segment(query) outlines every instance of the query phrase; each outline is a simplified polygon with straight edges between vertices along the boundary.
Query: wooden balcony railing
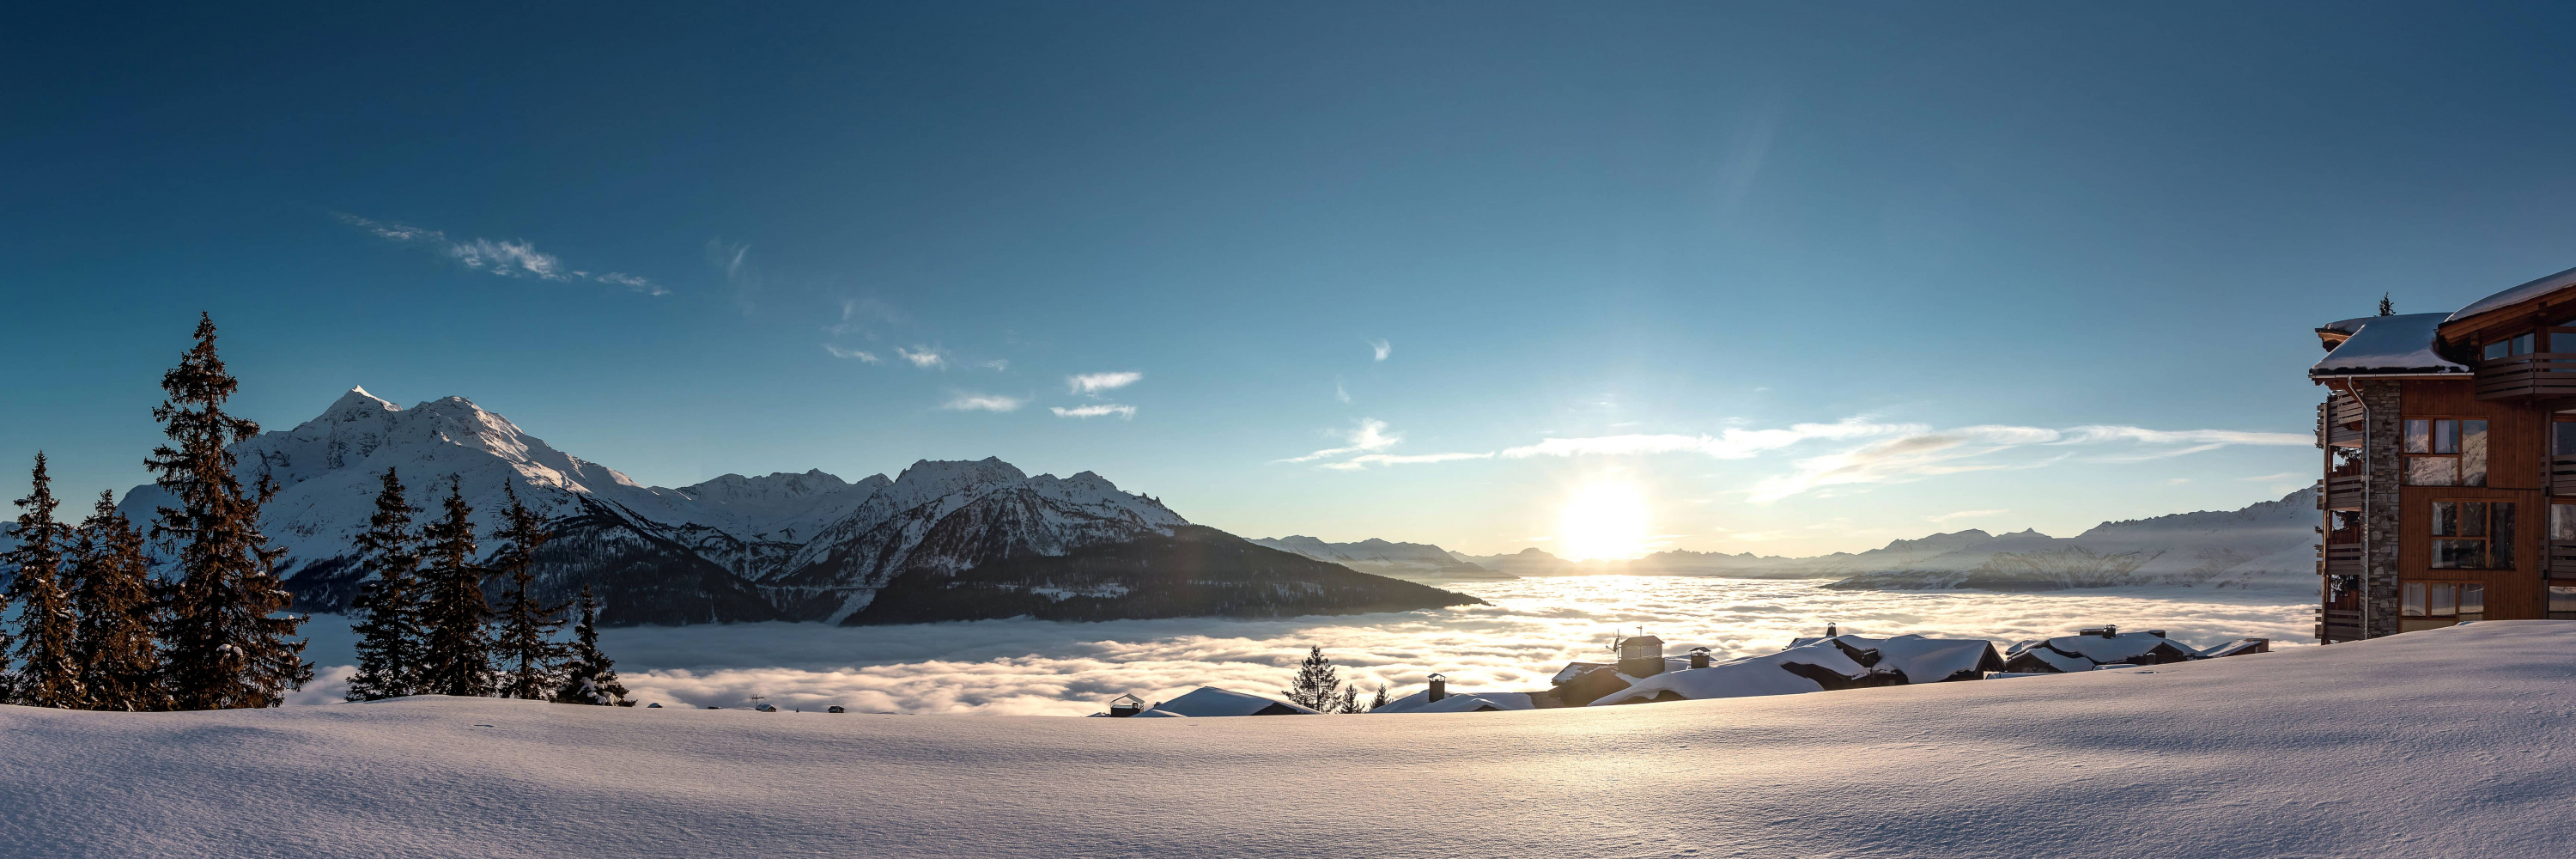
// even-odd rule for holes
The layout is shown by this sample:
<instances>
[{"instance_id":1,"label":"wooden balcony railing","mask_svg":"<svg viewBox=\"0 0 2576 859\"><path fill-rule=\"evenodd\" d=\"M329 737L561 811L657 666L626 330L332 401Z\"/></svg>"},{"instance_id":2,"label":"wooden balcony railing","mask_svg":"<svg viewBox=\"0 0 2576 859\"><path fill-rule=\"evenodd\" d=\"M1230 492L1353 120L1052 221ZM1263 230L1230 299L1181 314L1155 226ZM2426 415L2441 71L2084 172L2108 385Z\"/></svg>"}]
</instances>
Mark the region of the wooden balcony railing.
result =
<instances>
[{"instance_id":1,"label":"wooden balcony railing","mask_svg":"<svg viewBox=\"0 0 2576 859\"><path fill-rule=\"evenodd\" d=\"M2366 476L2358 474L2345 475L2330 475L2325 478L2325 486L2321 501L2321 509L2332 510L2357 510L2362 509ZM2571 480L2576 480L2576 475L2571 475Z\"/></svg>"},{"instance_id":2,"label":"wooden balcony railing","mask_svg":"<svg viewBox=\"0 0 2576 859\"><path fill-rule=\"evenodd\" d=\"M2361 640L2361 612L2354 609L2326 609L2321 614L2318 636L2322 643Z\"/></svg>"},{"instance_id":3,"label":"wooden balcony railing","mask_svg":"<svg viewBox=\"0 0 2576 859\"><path fill-rule=\"evenodd\" d=\"M2549 494L2557 496L2576 496L2576 455L2552 456L2549 461Z\"/></svg>"},{"instance_id":4,"label":"wooden balcony railing","mask_svg":"<svg viewBox=\"0 0 2576 859\"><path fill-rule=\"evenodd\" d=\"M2481 400L2520 398L2546 399L2576 397L2576 353L2538 353L2483 361L2476 370L2474 377L2477 398Z\"/></svg>"},{"instance_id":5,"label":"wooden balcony railing","mask_svg":"<svg viewBox=\"0 0 2576 859\"><path fill-rule=\"evenodd\" d=\"M2544 567L2547 577L2576 579L2576 541L2552 540L2547 543Z\"/></svg>"},{"instance_id":6,"label":"wooden balcony railing","mask_svg":"<svg viewBox=\"0 0 2576 859\"><path fill-rule=\"evenodd\" d=\"M2323 549L2322 572L2326 575L2360 574L2363 570L2363 560L2362 547L2356 542L2348 544L2326 544Z\"/></svg>"}]
</instances>

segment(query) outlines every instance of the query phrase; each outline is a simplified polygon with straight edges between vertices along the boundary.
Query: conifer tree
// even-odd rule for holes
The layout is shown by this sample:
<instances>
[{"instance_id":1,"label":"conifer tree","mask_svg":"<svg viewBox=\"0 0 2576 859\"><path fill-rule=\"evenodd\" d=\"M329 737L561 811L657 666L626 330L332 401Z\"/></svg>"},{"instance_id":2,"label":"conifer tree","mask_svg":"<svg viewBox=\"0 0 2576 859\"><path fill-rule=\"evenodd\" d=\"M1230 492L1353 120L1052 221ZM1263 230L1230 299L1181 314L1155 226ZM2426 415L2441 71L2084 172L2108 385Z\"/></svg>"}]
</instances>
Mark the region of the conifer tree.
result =
<instances>
[{"instance_id":1,"label":"conifer tree","mask_svg":"<svg viewBox=\"0 0 2576 859\"><path fill-rule=\"evenodd\" d=\"M2384 293L2382 299L2379 303L2377 311L2377 316L2390 316L2394 315L2393 305L2389 297L2389 293Z\"/></svg>"},{"instance_id":2,"label":"conifer tree","mask_svg":"<svg viewBox=\"0 0 2576 859\"><path fill-rule=\"evenodd\" d=\"M1383 708L1389 703L1385 685L1382 683L1377 686L1373 700L1363 712L1368 712Z\"/></svg>"},{"instance_id":3,"label":"conifer tree","mask_svg":"<svg viewBox=\"0 0 2576 859\"><path fill-rule=\"evenodd\" d=\"M599 602L589 587L585 586L579 600L579 619L574 629L574 640L566 681L553 699L560 703L599 705L634 706L613 668L613 661L598 649L596 621Z\"/></svg>"},{"instance_id":4,"label":"conifer tree","mask_svg":"<svg viewBox=\"0 0 2576 859\"><path fill-rule=\"evenodd\" d=\"M63 582L66 541L70 530L53 516L60 503L51 495L45 455L39 451L32 471L30 496L13 502L24 511L16 520L21 547L11 553L13 576L7 589L9 601L19 605L19 636L12 653L19 665L12 701L29 706L74 709L88 705L76 656L77 620Z\"/></svg>"},{"instance_id":5,"label":"conifer tree","mask_svg":"<svg viewBox=\"0 0 2576 859\"><path fill-rule=\"evenodd\" d=\"M418 509L408 504L395 467L381 475L381 488L369 526L353 543L360 563L372 577L352 602L363 615L354 626L358 667L345 696L348 701L373 700L419 694L424 634L421 628L420 537L411 524Z\"/></svg>"},{"instance_id":6,"label":"conifer tree","mask_svg":"<svg viewBox=\"0 0 2576 859\"><path fill-rule=\"evenodd\" d=\"M82 668L81 678L94 710L145 711L168 709L169 702L159 683L162 666L154 631L161 619L142 536L128 519L116 510L113 493L102 491L92 514L80 525L73 575L72 603L78 618L76 657Z\"/></svg>"},{"instance_id":7,"label":"conifer tree","mask_svg":"<svg viewBox=\"0 0 2576 859\"><path fill-rule=\"evenodd\" d=\"M507 590L499 615L492 648L499 673L497 692L501 697L546 700L560 687L567 648L553 638L561 628L565 603L546 607L532 597L533 557L551 535L544 527L544 519L523 504L511 486L504 484L507 505L502 516L502 528L494 535L505 542L495 554L494 572L508 576Z\"/></svg>"},{"instance_id":8,"label":"conifer tree","mask_svg":"<svg viewBox=\"0 0 2576 859\"><path fill-rule=\"evenodd\" d=\"M492 615L483 587L485 568L475 564L476 546L471 510L461 495L461 485L451 475L451 493L443 502L443 516L423 529L423 554L427 569L420 625L423 634L418 693L463 696L485 696L491 692L491 648L486 626Z\"/></svg>"},{"instance_id":9,"label":"conifer tree","mask_svg":"<svg viewBox=\"0 0 2576 859\"><path fill-rule=\"evenodd\" d=\"M1322 653L1319 645L1310 645L1310 655L1301 662L1299 670L1287 692L1292 703L1326 713L1339 712L1342 698L1338 671Z\"/></svg>"},{"instance_id":10,"label":"conifer tree","mask_svg":"<svg viewBox=\"0 0 2576 859\"><path fill-rule=\"evenodd\" d=\"M292 597L278 582L273 568L285 550L270 547L258 526L259 511L277 489L264 474L249 493L235 474L236 457L226 446L258 435L257 423L224 413L222 405L239 387L216 352L216 327L202 314L195 345L161 381L169 398L152 412L174 444L157 447L146 465L181 506L160 508L151 536L171 539L178 549L168 624L162 636L170 669L166 683L179 709L255 708L281 705L285 690L299 688L312 677L312 666L300 658L306 642L293 638L305 617L278 614L291 605Z\"/></svg>"}]
</instances>

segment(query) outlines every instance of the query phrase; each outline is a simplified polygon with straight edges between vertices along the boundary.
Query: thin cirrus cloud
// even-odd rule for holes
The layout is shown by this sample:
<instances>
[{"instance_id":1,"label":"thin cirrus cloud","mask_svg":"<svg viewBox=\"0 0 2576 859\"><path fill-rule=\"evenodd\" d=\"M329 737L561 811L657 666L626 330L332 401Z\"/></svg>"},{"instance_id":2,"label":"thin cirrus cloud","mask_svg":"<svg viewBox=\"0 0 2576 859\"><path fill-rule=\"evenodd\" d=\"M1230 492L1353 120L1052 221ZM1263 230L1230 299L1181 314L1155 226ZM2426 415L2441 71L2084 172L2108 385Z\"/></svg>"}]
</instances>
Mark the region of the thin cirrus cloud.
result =
<instances>
[{"instance_id":1,"label":"thin cirrus cloud","mask_svg":"<svg viewBox=\"0 0 2576 859\"><path fill-rule=\"evenodd\" d=\"M1374 362L1383 362L1389 358L1392 350L1390 341L1381 338L1367 341L1372 350Z\"/></svg>"},{"instance_id":2,"label":"thin cirrus cloud","mask_svg":"<svg viewBox=\"0 0 2576 859\"><path fill-rule=\"evenodd\" d=\"M909 349L902 347L895 348L897 355L917 367L924 369L944 369L947 363L945 355L935 347L923 346L916 346Z\"/></svg>"},{"instance_id":3,"label":"thin cirrus cloud","mask_svg":"<svg viewBox=\"0 0 2576 859\"><path fill-rule=\"evenodd\" d=\"M1965 510L1923 517L1927 521L1935 523L1944 523L1959 519L1989 516L2010 512L2009 509L1985 509L1981 510Z\"/></svg>"},{"instance_id":4,"label":"thin cirrus cloud","mask_svg":"<svg viewBox=\"0 0 2576 859\"><path fill-rule=\"evenodd\" d=\"M595 282L649 295L667 295L669 290L645 278L618 272L595 273L569 267L557 256L536 250L530 242L486 239L455 240L440 231L398 223L378 221L344 213L334 213L339 220L390 242L428 248L474 271L513 279L521 277L560 282Z\"/></svg>"},{"instance_id":5,"label":"thin cirrus cloud","mask_svg":"<svg viewBox=\"0 0 2576 859\"><path fill-rule=\"evenodd\" d=\"M1072 375L1067 377L1068 388L1071 393L1096 396L1100 393L1126 387L1142 379L1142 372L1120 371Z\"/></svg>"},{"instance_id":6,"label":"thin cirrus cloud","mask_svg":"<svg viewBox=\"0 0 2576 859\"><path fill-rule=\"evenodd\" d=\"M875 354L864 350L850 349L830 344L823 344L827 352L837 358L858 360L870 364L881 363L881 358Z\"/></svg>"},{"instance_id":7,"label":"thin cirrus cloud","mask_svg":"<svg viewBox=\"0 0 2576 859\"><path fill-rule=\"evenodd\" d=\"M1832 423L1805 423L1774 429L1730 428L1715 434L1638 434L1544 439L1536 443L1489 452L1394 454L1382 452L1403 440L1382 422L1367 418L1349 436L1350 444L1278 461L1294 463L1325 461L1320 466L1338 470L1496 458L1639 456L1688 453L1721 459L1746 459L1814 442L1858 442L1851 447L1792 460L1788 471L1761 479L1746 493L1749 501L1764 503L1833 487L1903 482L1966 472L2043 467L2074 456L2078 447L2123 444L2130 448L2088 458L2095 462L2134 462L2175 457L2234 445L2305 446L2314 443L2308 435L2227 430L2160 430L2114 425L2088 425L2065 429L1987 424L1938 431L1922 424L1873 422L1856 416ZM1996 456L2019 448L2047 454L2036 461ZM1965 511L1960 516L1999 511Z\"/></svg>"},{"instance_id":8,"label":"thin cirrus cloud","mask_svg":"<svg viewBox=\"0 0 2576 859\"><path fill-rule=\"evenodd\" d=\"M964 392L956 392L941 408L949 410L966 411L981 411L1001 413L1015 411L1026 403L1026 399L1007 396Z\"/></svg>"},{"instance_id":9,"label":"thin cirrus cloud","mask_svg":"<svg viewBox=\"0 0 2576 859\"><path fill-rule=\"evenodd\" d=\"M1088 419L1086 418L1115 415L1124 420L1133 418L1137 410L1135 406L1118 404L1091 404L1072 408L1058 407L1051 407L1050 410L1059 417Z\"/></svg>"}]
</instances>

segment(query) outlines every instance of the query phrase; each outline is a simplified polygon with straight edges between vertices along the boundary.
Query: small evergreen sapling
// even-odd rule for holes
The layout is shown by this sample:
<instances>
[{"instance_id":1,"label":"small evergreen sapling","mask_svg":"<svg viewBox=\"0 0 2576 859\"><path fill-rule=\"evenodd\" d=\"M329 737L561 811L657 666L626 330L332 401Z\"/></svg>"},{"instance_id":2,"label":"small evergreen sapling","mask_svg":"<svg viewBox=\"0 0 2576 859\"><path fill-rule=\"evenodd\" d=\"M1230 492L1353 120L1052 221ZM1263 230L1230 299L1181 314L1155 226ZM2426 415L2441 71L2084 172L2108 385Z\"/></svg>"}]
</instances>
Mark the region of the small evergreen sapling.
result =
<instances>
[{"instance_id":1,"label":"small evergreen sapling","mask_svg":"<svg viewBox=\"0 0 2576 859\"><path fill-rule=\"evenodd\" d=\"M76 656L77 623L68 594L62 586L65 541L68 529L53 517L60 503L51 495L45 455L39 451L31 474L31 495L13 502L24 511L16 520L19 547L7 555L13 574L2 602L18 603L20 633L13 649L0 656L0 667L13 655L20 666L10 700L27 706L75 709L87 706L87 697L79 679L80 669Z\"/></svg>"},{"instance_id":2,"label":"small evergreen sapling","mask_svg":"<svg viewBox=\"0 0 2576 859\"><path fill-rule=\"evenodd\" d=\"M579 599L579 619L574 629L574 640L566 681L554 698L559 703L599 705L634 706L613 668L613 661L598 649L596 622L599 601L586 585Z\"/></svg>"},{"instance_id":3,"label":"small evergreen sapling","mask_svg":"<svg viewBox=\"0 0 2576 859\"><path fill-rule=\"evenodd\" d=\"M152 536L172 538L178 549L168 625L161 636L167 649L168 685L178 709L256 708L281 705L285 691L310 680L313 666L300 658L306 641L292 639L305 617L279 615L293 600L274 575L274 566L286 550L270 547L258 527L259 510L277 491L265 474L248 493L235 475L236 457L226 446L258 435L257 423L227 414L221 406L238 388L216 351L216 326L203 315L195 333L197 343L161 381L168 398L152 412L174 444L157 447L145 466L157 474L156 483L178 500L180 506L159 508Z\"/></svg>"},{"instance_id":4,"label":"small evergreen sapling","mask_svg":"<svg viewBox=\"0 0 2576 859\"><path fill-rule=\"evenodd\" d=\"M508 505L503 512L503 528L494 535L505 542L495 554L495 572L508 576L508 588L499 614L493 649L500 676L497 691L502 698L548 700L562 684L566 647L553 637L561 629L565 604L545 606L532 596L534 554L551 536L542 517L527 508L508 484L504 485Z\"/></svg>"},{"instance_id":5,"label":"small evergreen sapling","mask_svg":"<svg viewBox=\"0 0 2576 859\"><path fill-rule=\"evenodd\" d=\"M361 588L351 606L363 614L355 626L358 670L349 683L346 700L377 700L420 693L423 644L421 590L418 573L421 551L418 534L412 527L413 515L421 511L407 503L396 469L388 468L381 478L381 487L368 528L353 543L362 565L374 579Z\"/></svg>"},{"instance_id":6,"label":"small evergreen sapling","mask_svg":"<svg viewBox=\"0 0 2576 859\"><path fill-rule=\"evenodd\" d=\"M1322 654L1320 645L1310 645L1310 654L1302 661L1287 693L1291 702L1324 713L1339 712L1343 697L1338 672L1329 659Z\"/></svg>"},{"instance_id":7,"label":"small evergreen sapling","mask_svg":"<svg viewBox=\"0 0 2576 859\"><path fill-rule=\"evenodd\" d=\"M451 493L443 502L443 517L424 528L424 554L427 565L427 592L421 616L423 640L418 693L478 697L491 693L491 647L486 626L492 615L482 587L486 569L473 563L476 547L470 507L461 496L461 487L451 475Z\"/></svg>"},{"instance_id":8,"label":"small evergreen sapling","mask_svg":"<svg viewBox=\"0 0 2576 859\"><path fill-rule=\"evenodd\" d=\"M163 620L141 534L115 507L112 493L102 491L91 515L79 527L72 599L78 622L76 657L82 668L81 680L94 710L149 711L170 709L169 697L160 685L162 666L154 630Z\"/></svg>"},{"instance_id":9,"label":"small evergreen sapling","mask_svg":"<svg viewBox=\"0 0 2576 859\"><path fill-rule=\"evenodd\" d=\"M2394 315L2393 305L2389 297L2389 293L2384 293L2383 297L2379 303L2377 311L2377 316L2390 316Z\"/></svg>"}]
</instances>

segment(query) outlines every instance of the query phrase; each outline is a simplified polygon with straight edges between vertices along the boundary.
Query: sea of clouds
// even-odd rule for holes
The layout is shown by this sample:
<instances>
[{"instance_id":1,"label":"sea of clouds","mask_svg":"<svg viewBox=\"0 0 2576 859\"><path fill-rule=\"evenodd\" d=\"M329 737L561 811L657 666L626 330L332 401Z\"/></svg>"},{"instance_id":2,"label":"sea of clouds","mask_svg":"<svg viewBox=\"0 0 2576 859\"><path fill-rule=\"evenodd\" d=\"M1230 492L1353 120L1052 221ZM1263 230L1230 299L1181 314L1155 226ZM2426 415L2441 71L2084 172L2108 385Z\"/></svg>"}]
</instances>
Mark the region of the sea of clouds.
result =
<instances>
[{"instance_id":1,"label":"sea of clouds","mask_svg":"<svg viewBox=\"0 0 2576 859\"><path fill-rule=\"evenodd\" d=\"M1967 591L1894 592L1826 590L1826 580L1755 580L1699 577L1600 575L1444 584L1493 604L1417 612L1258 620L1195 618L1087 623L1011 620L863 627L778 623L604 629L600 641L636 698L669 706L751 707L758 699L785 709L817 710L833 705L872 713L1087 715L1121 693L1159 702L1204 684L1277 697L1310 644L1318 645L1366 695L1382 684L1393 698L1419 687L1432 672L1446 673L1452 690L1538 690L1568 660L1603 661L1613 629L1633 634L1641 628L1666 640L1668 654L1706 645L1721 658L1770 652L1836 622L1844 632L1879 636L1908 633L1992 639L2000 645L2107 623L2130 629L2158 629L2200 647L2243 636L2265 636L2284 646L2311 640L2313 596L2299 592L2158 588L2015 594ZM347 619L321 614L305 627L313 642L306 657L322 667L293 703L337 703L353 670Z\"/></svg>"}]
</instances>

